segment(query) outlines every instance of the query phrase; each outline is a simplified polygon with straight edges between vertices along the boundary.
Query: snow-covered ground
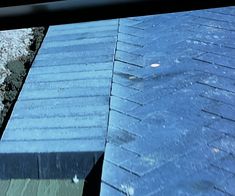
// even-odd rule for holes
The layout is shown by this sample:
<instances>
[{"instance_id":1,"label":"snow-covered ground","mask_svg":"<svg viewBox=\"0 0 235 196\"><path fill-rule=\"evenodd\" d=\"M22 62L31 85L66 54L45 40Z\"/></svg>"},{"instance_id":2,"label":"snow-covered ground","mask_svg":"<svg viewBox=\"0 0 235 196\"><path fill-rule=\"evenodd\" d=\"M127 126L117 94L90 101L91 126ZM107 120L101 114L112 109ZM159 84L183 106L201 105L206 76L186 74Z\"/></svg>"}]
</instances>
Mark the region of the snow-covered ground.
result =
<instances>
[{"instance_id":1,"label":"snow-covered ground","mask_svg":"<svg viewBox=\"0 0 235 196\"><path fill-rule=\"evenodd\" d=\"M33 37L33 33L32 29L27 29L12 30L4 31L0 31L0 86L4 81L6 77L10 74L10 71L6 69L5 65L9 62L15 60L16 60L21 57L24 56L28 55L28 49L31 44ZM3 96L0 92L0 113L3 108L2 100Z\"/></svg>"}]
</instances>

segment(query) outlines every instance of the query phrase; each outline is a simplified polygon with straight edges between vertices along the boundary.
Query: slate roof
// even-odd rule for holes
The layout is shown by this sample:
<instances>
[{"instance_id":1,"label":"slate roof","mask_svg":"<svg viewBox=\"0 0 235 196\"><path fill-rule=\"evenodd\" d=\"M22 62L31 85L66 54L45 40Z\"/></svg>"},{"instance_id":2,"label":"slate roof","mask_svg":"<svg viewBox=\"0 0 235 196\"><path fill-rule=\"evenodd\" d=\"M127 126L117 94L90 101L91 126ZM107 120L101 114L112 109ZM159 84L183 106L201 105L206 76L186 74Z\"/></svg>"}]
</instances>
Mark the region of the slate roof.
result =
<instances>
[{"instance_id":1,"label":"slate roof","mask_svg":"<svg viewBox=\"0 0 235 196\"><path fill-rule=\"evenodd\" d=\"M85 148L98 144L97 151L105 152L100 196L113 195L145 195L235 195L234 185L235 181L235 65L235 6L225 8L130 18L50 27L39 53L30 71L25 84L2 139L4 142L32 140L44 141L51 140L68 140L76 143L77 148L84 143Z\"/></svg>"},{"instance_id":2,"label":"slate roof","mask_svg":"<svg viewBox=\"0 0 235 196\"><path fill-rule=\"evenodd\" d=\"M114 50L116 42L116 37L117 22L115 21L93 23L77 24L70 26L58 26L50 27L38 54L31 68L7 126L1 140L0 147L1 159L0 164L1 178L72 178L75 174L80 178L85 178L89 173L94 165L103 154L105 147L105 137L107 133L107 126L109 110L109 102ZM13 159L17 169L13 169L9 167ZM25 164L20 157L28 160ZM95 33L100 31L100 37Z\"/></svg>"}]
</instances>

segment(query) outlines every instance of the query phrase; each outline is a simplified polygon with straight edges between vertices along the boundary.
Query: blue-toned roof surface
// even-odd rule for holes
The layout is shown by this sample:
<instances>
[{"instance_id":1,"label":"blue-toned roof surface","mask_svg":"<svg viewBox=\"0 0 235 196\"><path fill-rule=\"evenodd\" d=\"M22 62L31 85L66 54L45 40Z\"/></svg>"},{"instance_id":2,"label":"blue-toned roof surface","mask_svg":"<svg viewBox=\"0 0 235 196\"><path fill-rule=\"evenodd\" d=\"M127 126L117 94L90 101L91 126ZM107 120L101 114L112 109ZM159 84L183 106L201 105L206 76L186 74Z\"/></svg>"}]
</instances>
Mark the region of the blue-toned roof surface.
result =
<instances>
[{"instance_id":1,"label":"blue-toned roof surface","mask_svg":"<svg viewBox=\"0 0 235 196\"><path fill-rule=\"evenodd\" d=\"M2 139L5 143L14 141L18 142L36 140L44 142L66 140L74 142L78 152L80 147L88 150L105 152L102 174L101 196L118 195L225 195L234 195L235 171L235 46L235 7L139 17L50 27L47 35L31 69Z\"/></svg>"}]
</instances>

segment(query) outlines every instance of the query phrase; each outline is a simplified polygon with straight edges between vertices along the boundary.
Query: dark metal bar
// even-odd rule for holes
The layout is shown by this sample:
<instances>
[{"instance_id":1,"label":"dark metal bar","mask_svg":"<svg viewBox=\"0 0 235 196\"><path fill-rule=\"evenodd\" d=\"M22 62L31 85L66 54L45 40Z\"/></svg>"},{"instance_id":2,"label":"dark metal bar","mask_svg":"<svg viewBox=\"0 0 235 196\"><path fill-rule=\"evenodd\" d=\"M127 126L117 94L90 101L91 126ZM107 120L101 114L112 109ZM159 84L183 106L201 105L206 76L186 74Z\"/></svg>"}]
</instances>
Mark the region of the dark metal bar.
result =
<instances>
[{"instance_id":1,"label":"dark metal bar","mask_svg":"<svg viewBox=\"0 0 235 196\"><path fill-rule=\"evenodd\" d=\"M134 16L138 16L150 14L156 14L174 12L193 10L229 6L235 5L235 0L66 0L56 1L36 0L36 2L44 2L42 3L33 3L29 4L29 0L16 1L12 0L10 4L5 4L9 6L4 6L4 3L0 4L0 29L24 28L25 27L39 26L59 24L79 22L125 17Z\"/></svg>"}]
</instances>

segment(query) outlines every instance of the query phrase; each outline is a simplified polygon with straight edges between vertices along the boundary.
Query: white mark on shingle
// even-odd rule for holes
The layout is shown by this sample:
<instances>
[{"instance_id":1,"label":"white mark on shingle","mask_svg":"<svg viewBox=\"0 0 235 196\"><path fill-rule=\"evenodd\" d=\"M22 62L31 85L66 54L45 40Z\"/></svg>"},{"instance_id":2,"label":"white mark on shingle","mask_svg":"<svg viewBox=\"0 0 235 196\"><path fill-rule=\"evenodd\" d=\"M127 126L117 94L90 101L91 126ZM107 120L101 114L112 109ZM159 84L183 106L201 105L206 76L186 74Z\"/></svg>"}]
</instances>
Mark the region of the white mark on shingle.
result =
<instances>
[{"instance_id":1,"label":"white mark on shingle","mask_svg":"<svg viewBox=\"0 0 235 196\"><path fill-rule=\"evenodd\" d=\"M150 66L154 68L159 67L161 65L157 63L152 64Z\"/></svg>"},{"instance_id":2,"label":"white mark on shingle","mask_svg":"<svg viewBox=\"0 0 235 196\"><path fill-rule=\"evenodd\" d=\"M126 195L127 196L133 196L134 194L134 188L131 186L126 184L122 184L121 187L121 188Z\"/></svg>"}]
</instances>

